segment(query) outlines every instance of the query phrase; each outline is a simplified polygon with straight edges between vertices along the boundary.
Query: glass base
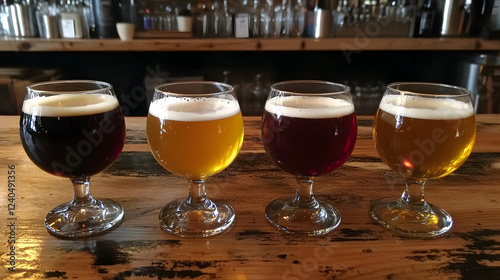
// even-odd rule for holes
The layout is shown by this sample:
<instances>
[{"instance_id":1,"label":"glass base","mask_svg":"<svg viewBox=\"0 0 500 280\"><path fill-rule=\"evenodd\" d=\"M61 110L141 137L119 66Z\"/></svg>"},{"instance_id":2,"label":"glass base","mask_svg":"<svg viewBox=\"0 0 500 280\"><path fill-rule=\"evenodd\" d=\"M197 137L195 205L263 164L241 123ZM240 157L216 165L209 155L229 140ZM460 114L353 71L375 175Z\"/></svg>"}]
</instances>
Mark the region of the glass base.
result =
<instances>
[{"instance_id":1,"label":"glass base","mask_svg":"<svg viewBox=\"0 0 500 280\"><path fill-rule=\"evenodd\" d=\"M335 209L332 205L325 203L320 203L315 200L306 207L295 202L295 198L287 197L272 201L266 208L265 213L267 219L271 225L285 232L302 235L315 236L327 234L337 227L341 221L341 217L337 209Z\"/></svg>"},{"instance_id":2,"label":"glass base","mask_svg":"<svg viewBox=\"0 0 500 280\"><path fill-rule=\"evenodd\" d=\"M48 213L45 219L45 225L49 233L55 236L65 238L75 238L86 237L104 233L119 225L123 219L124 213L123 207L116 201L110 199L94 200L90 205L85 205L84 207L70 206L70 203L61 204Z\"/></svg>"},{"instance_id":3,"label":"glass base","mask_svg":"<svg viewBox=\"0 0 500 280\"><path fill-rule=\"evenodd\" d=\"M159 218L161 227L166 231L176 236L192 238L207 237L222 233L230 228L234 221L235 217L234 209L230 205L220 201L216 202L206 199L201 208L188 203L186 200L182 201L177 200L169 203L160 211Z\"/></svg>"},{"instance_id":4,"label":"glass base","mask_svg":"<svg viewBox=\"0 0 500 280\"><path fill-rule=\"evenodd\" d=\"M411 206L400 199L396 200L388 198L373 201L369 209L369 215L374 221L386 228L400 235L410 237L419 237L421 238L439 236L449 231L453 224L453 219L447 212L442 209L425 203L421 206Z\"/></svg>"}]
</instances>

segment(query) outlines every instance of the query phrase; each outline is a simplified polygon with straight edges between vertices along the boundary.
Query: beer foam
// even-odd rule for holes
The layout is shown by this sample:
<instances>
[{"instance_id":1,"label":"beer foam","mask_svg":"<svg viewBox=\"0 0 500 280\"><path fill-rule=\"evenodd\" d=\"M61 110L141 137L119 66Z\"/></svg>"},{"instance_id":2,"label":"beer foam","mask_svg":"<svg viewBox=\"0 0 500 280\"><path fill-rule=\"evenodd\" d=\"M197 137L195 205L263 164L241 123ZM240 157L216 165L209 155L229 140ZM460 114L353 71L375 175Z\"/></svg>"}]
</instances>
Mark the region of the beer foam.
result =
<instances>
[{"instance_id":1,"label":"beer foam","mask_svg":"<svg viewBox=\"0 0 500 280\"><path fill-rule=\"evenodd\" d=\"M237 100L231 100L219 98L209 98L201 97L197 98L175 97L166 97L152 102L149 109L150 114L162 120L189 121L206 121L222 119L231 117L239 113L240 109Z\"/></svg>"},{"instance_id":2,"label":"beer foam","mask_svg":"<svg viewBox=\"0 0 500 280\"><path fill-rule=\"evenodd\" d=\"M118 100L114 96L103 94L78 94L69 93L65 94L61 94L48 96L41 96L26 100L23 102L22 110L25 114L29 114L38 116L55 117L65 117L90 115L107 112L114 109L119 106Z\"/></svg>"},{"instance_id":3,"label":"beer foam","mask_svg":"<svg viewBox=\"0 0 500 280\"><path fill-rule=\"evenodd\" d=\"M355 110L353 104L343 99L336 99L327 97L313 96L288 96L284 97L278 96L266 101L265 110L272 114L291 117L304 118L313 118L317 119L322 118L332 118L345 116L354 113Z\"/></svg>"},{"instance_id":4,"label":"beer foam","mask_svg":"<svg viewBox=\"0 0 500 280\"><path fill-rule=\"evenodd\" d=\"M396 95L387 95L383 97L379 106L380 109L389 113L395 115L420 119L434 119L438 120L466 118L474 114L474 110L471 103L466 103L450 98L433 98L410 95L405 95L403 101L402 96ZM401 106L404 101L405 107Z\"/></svg>"}]
</instances>

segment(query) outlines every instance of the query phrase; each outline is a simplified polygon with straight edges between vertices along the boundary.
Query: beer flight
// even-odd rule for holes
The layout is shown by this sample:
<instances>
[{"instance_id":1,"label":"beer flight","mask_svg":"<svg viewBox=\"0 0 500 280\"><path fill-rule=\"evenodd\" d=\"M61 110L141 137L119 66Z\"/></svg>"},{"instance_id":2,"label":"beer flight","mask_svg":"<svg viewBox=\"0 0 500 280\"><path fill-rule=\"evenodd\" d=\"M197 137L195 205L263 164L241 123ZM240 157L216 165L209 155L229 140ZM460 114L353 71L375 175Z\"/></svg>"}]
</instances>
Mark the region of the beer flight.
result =
<instances>
[{"instance_id":1,"label":"beer flight","mask_svg":"<svg viewBox=\"0 0 500 280\"><path fill-rule=\"evenodd\" d=\"M125 121L112 86L105 82L85 80L68 80L38 83L28 86L20 120L20 133L22 145L33 163L46 172L70 179L74 192L73 200L56 207L47 214L44 224L50 234L63 238L80 238L103 233L117 227L123 219L124 210L119 202L107 198L96 200L90 193L90 178L106 169L119 157L125 142ZM409 237L433 237L446 233L453 226L453 218L444 210L425 201L424 186L427 180L449 175L466 161L474 144L476 132L475 116L469 90L454 86L432 83L394 83L387 86L374 119L373 138L377 151L383 162L407 180L403 193L400 198L384 198L373 201L368 210L371 219L392 232ZM148 144L155 159L165 169L188 180L189 189L187 198L170 202L160 210L159 219L162 229L176 236L195 238L212 236L229 230L235 219L235 211L227 202L210 199L206 192L205 183L208 177L223 171L234 161L243 143L244 130L242 114L233 87L224 83L205 81L187 81L161 84L156 87L149 109L146 128ZM297 179L295 195L276 199L266 206L265 215L271 226L287 233L312 236L327 234L340 225L341 217L337 209L327 202L316 200L313 193L314 178L334 171L345 163L353 151L357 136L357 121L349 87L333 82L309 80L293 80L273 84L264 108L261 125L262 144L271 161L283 171Z\"/></svg>"}]
</instances>

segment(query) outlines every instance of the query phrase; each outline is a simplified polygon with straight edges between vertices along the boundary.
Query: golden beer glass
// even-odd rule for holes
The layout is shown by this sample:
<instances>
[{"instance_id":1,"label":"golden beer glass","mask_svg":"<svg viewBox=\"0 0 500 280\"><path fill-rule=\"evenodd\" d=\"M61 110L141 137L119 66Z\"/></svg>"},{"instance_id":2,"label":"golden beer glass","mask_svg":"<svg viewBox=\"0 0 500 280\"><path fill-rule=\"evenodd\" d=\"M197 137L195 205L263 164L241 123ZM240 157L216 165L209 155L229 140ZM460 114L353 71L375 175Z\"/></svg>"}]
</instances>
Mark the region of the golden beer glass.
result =
<instances>
[{"instance_id":1,"label":"golden beer glass","mask_svg":"<svg viewBox=\"0 0 500 280\"><path fill-rule=\"evenodd\" d=\"M392 169L406 178L406 188L400 198L396 199L386 198L374 201L369 208L369 213L372 219L384 227L401 235L412 237L431 237L440 235L449 231L453 224L453 219L445 210L427 203L424 197L424 186L427 180L444 177L459 168L467 159L474 145L476 132L475 116L470 92L463 88L449 85L430 83L393 83L388 86L380 104L374 120L373 131L373 137L376 148L382 160Z\"/></svg>"},{"instance_id":2,"label":"golden beer glass","mask_svg":"<svg viewBox=\"0 0 500 280\"><path fill-rule=\"evenodd\" d=\"M161 166L174 174L185 177L189 184L189 195L187 199L170 202L160 211L159 220L162 228L168 232L178 236L187 237L208 237L222 232L228 229L234 221L235 213L231 206L221 201L214 202L206 196L205 181L209 176L219 173L231 164L236 157L242 145L244 133L242 116L236 96L232 87L226 84L214 82L178 82L158 85L151 102L147 119L147 138L152 154Z\"/></svg>"}]
</instances>

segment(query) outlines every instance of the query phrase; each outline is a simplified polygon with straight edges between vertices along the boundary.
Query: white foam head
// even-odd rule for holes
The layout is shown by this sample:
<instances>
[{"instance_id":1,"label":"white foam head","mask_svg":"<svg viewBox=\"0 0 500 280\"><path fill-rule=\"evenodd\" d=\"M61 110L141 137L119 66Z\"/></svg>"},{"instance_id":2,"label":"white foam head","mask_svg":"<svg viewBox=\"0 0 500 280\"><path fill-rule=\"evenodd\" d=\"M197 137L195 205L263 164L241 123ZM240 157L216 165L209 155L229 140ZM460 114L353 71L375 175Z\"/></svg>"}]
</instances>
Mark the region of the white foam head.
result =
<instances>
[{"instance_id":1,"label":"white foam head","mask_svg":"<svg viewBox=\"0 0 500 280\"><path fill-rule=\"evenodd\" d=\"M182 97L171 97L168 96L152 102L149 109L150 114L162 120L189 121L205 121L222 119L231 117L239 113L240 109L237 100L231 99L198 97L196 98Z\"/></svg>"},{"instance_id":2,"label":"white foam head","mask_svg":"<svg viewBox=\"0 0 500 280\"><path fill-rule=\"evenodd\" d=\"M22 110L25 114L29 114L38 116L57 117L80 116L102 113L112 110L119 106L118 100L113 96L105 94L78 94L68 93L46 96L40 96L25 100L23 104Z\"/></svg>"},{"instance_id":3,"label":"white foam head","mask_svg":"<svg viewBox=\"0 0 500 280\"><path fill-rule=\"evenodd\" d=\"M379 108L384 111L389 113L395 115L420 119L433 119L437 120L466 118L474 114L474 110L472 104L449 98L435 98L413 95L385 95L382 99Z\"/></svg>"},{"instance_id":4,"label":"white foam head","mask_svg":"<svg viewBox=\"0 0 500 280\"><path fill-rule=\"evenodd\" d=\"M327 97L313 96L277 96L268 100L265 106L265 110L272 114L291 117L304 118L332 118L345 116L354 113L354 107L352 103L343 99L336 99Z\"/></svg>"}]
</instances>

